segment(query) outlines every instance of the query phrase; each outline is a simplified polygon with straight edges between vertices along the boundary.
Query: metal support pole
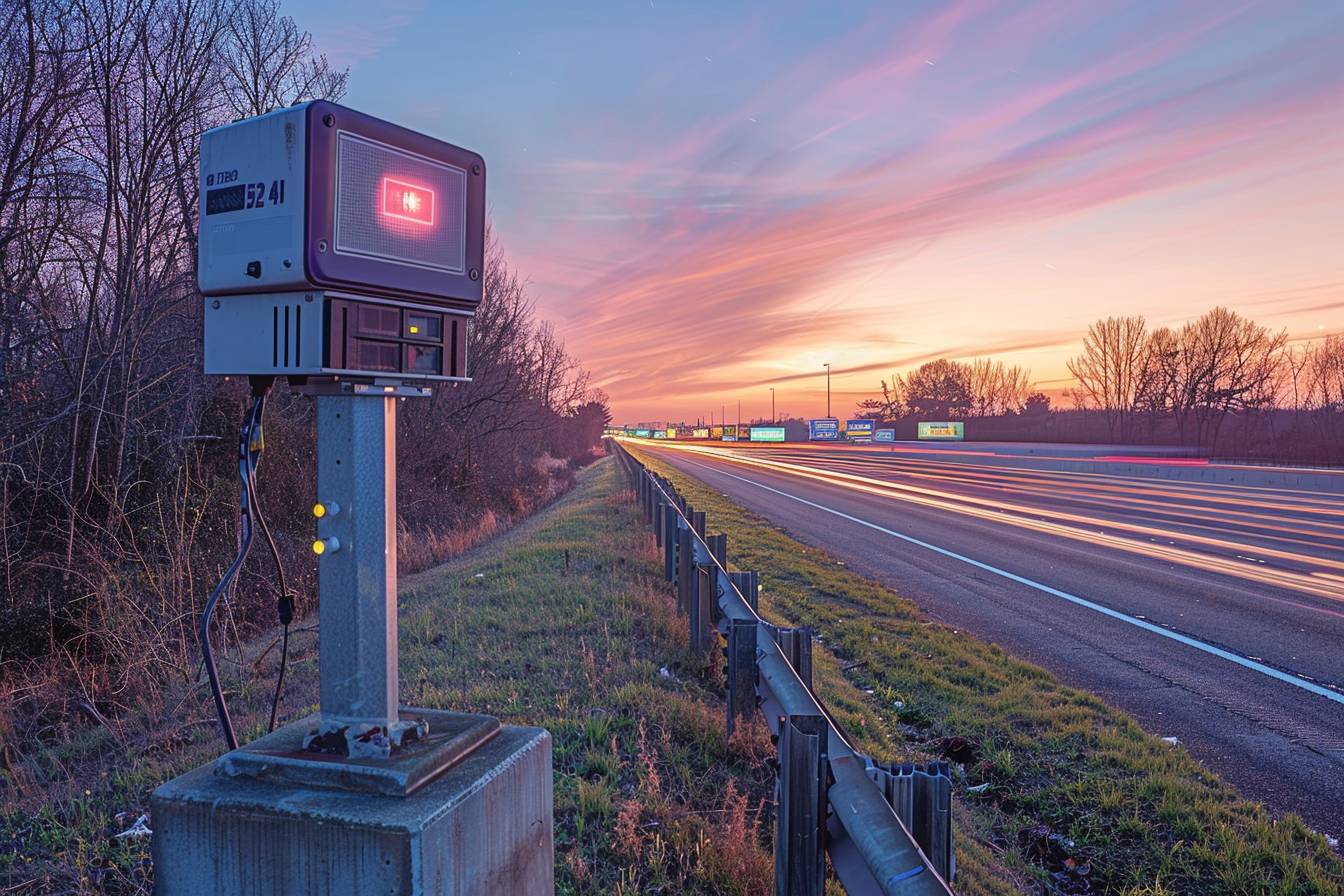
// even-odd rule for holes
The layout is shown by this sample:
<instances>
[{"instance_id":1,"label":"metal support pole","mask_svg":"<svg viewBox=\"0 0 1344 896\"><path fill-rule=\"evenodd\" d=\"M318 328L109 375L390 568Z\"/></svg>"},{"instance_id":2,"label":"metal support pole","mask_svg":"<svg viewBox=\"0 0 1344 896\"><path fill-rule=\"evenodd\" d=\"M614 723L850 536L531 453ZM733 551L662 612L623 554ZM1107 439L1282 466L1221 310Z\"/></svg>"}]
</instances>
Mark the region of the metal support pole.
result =
<instances>
[{"instance_id":1,"label":"metal support pole","mask_svg":"<svg viewBox=\"0 0 1344 896\"><path fill-rule=\"evenodd\" d=\"M775 848L777 896L820 896L824 891L824 855L827 800L827 724L823 715L787 715L781 727L779 743L779 767Z\"/></svg>"},{"instance_id":2,"label":"metal support pole","mask_svg":"<svg viewBox=\"0 0 1344 896\"><path fill-rule=\"evenodd\" d=\"M727 653L727 734L732 736L738 720L750 718L757 708L756 689L757 684L756 641L758 624L755 620L734 618L729 622Z\"/></svg>"},{"instance_id":3,"label":"metal support pole","mask_svg":"<svg viewBox=\"0 0 1344 896\"><path fill-rule=\"evenodd\" d=\"M669 582L676 581L676 565L677 547L679 536L678 518L675 505L669 504L663 506L663 530L662 543L664 551L664 567L665 577Z\"/></svg>"},{"instance_id":4,"label":"metal support pole","mask_svg":"<svg viewBox=\"0 0 1344 896\"><path fill-rule=\"evenodd\" d=\"M695 585L691 600L690 625L690 644L693 651L699 653L709 652L717 636L712 621L712 606L715 601L714 566L697 562L693 578Z\"/></svg>"},{"instance_id":5,"label":"metal support pole","mask_svg":"<svg viewBox=\"0 0 1344 896\"><path fill-rule=\"evenodd\" d=\"M758 611L759 574L753 571L735 571L730 573L730 578L744 599L754 611Z\"/></svg>"},{"instance_id":6,"label":"metal support pole","mask_svg":"<svg viewBox=\"0 0 1344 896\"><path fill-rule=\"evenodd\" d=\"M689 612L692 572L693 568L691 558L694 535L688 524L682 520L678 520L677 555L677 571L676 575L677 591L677 611L683 615Z\"/></svg>"},{"instance_id":7,"label":"metal support pole","mask_svg":"<svg viewBox=\"0 0 1344 896\"><path fill-rule=\"evenodd\" d=\"M691 511L688 505L688 514L691 518L692 526L702 539L705 539L706 521L706 516L705 512L701 512Z\"/></svg>"},{"instance_id":8,"label":"metal support pole","mask_svg":"<svg viewBox=\"0 0 1344 896\"><path fill-rule=\"evenodd\" d=\"M802 627L798 628L775 628L774 637L782 652L809 691L813 691L812 658L812 642L813 632L811 628Z\"/></svg>"},{"instance_id":9,"label":"metal support pole","mask_svg":"<svg viewBox=\"0 0 1344 896\"><path fill-rule=\"evenodd\" d=\"M709 536L706 540L712 554L718 561L721 567L727 568L727 548L726 533L717 534Z\"/></svg>"},{"instance_id":10,"label":"metal support pole","mask_svg":"<svg viewBox=\"0 0 1344 896\"><path fill-rule=\"evenodd\" d=\"M653 527L656 547L662 548L664 544L664 529L665 511L668 505L664 499L660 496L657 500L655 507L654 522Z\"/></svg>"},{"instance_id":11,"label":"metal support pole","mask_svg":"<svg viewBox=\"0 0 1344 896\"><path fill-rule=\"evenodd\" d=\"M323 552L319 563L321 735L344 731L349 742L375 728L391 729L398 721L395 416L396 398L380 396L317 396L318 500L329 509L316 525Z\"/></svg>"}]
</instances>

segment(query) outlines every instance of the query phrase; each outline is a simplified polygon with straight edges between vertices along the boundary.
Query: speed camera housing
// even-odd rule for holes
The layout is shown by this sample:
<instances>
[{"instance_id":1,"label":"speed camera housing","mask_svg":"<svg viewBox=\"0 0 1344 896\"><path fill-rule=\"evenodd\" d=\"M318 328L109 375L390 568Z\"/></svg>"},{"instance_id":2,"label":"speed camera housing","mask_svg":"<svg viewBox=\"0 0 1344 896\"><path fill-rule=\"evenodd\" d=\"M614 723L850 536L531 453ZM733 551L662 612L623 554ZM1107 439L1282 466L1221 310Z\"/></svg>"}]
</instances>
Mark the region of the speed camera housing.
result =
<instances>
[{"instance_id":1,"label":"speed camera housing","mask_svg":"<svg viewBox=\"0 0 1344 896\"><path fill-rule=\"evenodd\" d=\"M484 241L485 163L479 154L332 103L317 100L213 129L202 135L198 285L205 298L206 372L235 374L360 375L422 379L464 379L466 324L482 297Z\"/></svg>"}]
</instances>

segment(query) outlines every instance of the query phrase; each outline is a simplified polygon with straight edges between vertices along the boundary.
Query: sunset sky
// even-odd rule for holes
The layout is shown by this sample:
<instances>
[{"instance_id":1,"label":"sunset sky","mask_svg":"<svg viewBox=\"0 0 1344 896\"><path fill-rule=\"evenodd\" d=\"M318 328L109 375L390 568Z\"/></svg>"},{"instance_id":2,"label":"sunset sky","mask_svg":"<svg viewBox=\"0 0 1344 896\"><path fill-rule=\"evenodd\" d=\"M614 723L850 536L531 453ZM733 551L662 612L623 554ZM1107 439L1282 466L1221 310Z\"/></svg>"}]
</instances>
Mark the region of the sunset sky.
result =
<instances>
[{"instance_id":1,"label":"sunset sky","mask_svg":"<svg viewBox=\"0 0 1344 896\"><path fill-rule=\"evenodd\" d=\"M352 69L347 104L474 149L487 158L492 222L512 262L529 280L537 305L610 396L616 421L694 419L741 400L744 418L769 414L771 385L781 413L817 417L825 411L824 362L834 364L834 412L844 416L884 378L931 358L991 356L1029 368L1042 389L1056 395L1069 385L1065 364L1091 320L1113 314L1143 314L1155 325L1178 324L1221 303L1301 339L1344 329L1344 3L1127 2L1041 3L671 3L364 3L303 1L284 5L336 64Z\"/></svg>"}]
</instances>

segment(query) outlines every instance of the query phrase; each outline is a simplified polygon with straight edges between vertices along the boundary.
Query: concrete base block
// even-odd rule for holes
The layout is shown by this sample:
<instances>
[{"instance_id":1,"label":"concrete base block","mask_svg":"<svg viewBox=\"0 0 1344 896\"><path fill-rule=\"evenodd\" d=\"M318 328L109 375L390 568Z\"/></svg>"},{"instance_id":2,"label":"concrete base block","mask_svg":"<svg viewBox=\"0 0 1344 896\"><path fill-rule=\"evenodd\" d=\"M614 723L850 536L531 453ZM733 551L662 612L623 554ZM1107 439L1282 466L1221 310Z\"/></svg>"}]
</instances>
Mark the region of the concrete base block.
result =
<instances>
[{"instance_id":1,"label":"concrete base block","mask_svg":"<svg viewBox=\"0 0 1344 896\"><path fill-rule=\"evenodd\" d=\"M544 729L508 726L439 776L405 797L327 789L216 774L214 765L203 766L156 789L152 799L156 895L213 894L220 896L480 896L505 893L520 896L549 896L554 892L551 739Z\"/></svg>"}]
</instances>

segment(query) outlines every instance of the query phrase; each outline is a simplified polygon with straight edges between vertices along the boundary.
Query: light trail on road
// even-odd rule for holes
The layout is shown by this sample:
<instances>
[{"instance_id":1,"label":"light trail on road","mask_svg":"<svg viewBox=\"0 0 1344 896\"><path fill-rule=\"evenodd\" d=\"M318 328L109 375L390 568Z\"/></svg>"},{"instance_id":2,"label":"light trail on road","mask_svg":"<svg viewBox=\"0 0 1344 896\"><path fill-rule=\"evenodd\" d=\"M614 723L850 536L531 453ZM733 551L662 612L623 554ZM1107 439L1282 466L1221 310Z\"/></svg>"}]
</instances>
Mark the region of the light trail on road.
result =
<instances>
[{"instance_id":1,"label":"light trail on road","mask_svg":"<svg viewBox=\"0 0 1344 896\"><path fill-rule=\"evenodd\" d=\"M1344 705L1344 694L1318 684L1302 676L1281 670L1161 626L1142 618L1117 611L1109 607L961 554L821 504L732 473L724 473L743 482L793 500L810 507L839 517L1010 580L1177 642Z\"/></svg>"},{"instance_id":2,"label":"light trail on road","mask_svg":"<svg viewBox=\"0 0 1344 896\"><path fill-rule=\"evenodd\" d=\"M1338 492L1225 481L1235 469L1185 461L1181 479L1132 474L1129 459L1102 465L1080 454L1045 457L986 450L962 451L914 446L729 445L640 441L634 444L769 521L793 537L913 601L937 622L994 643L1131 712L1153 733L1173 736L1249 795L1280 811L1297 811L1324 831L1344 830L1344 669L1338 661L1344 638L1344 500Z\"/></svg>"},{"instance_id":3,"label":"light trail on road","mask_svg":"<svg viewBox=\"0 0 1344 896\"><path fill-rule=\"evenodd\" d=\"M1205 494L1173 487L1169 480L1156 490L1142 480L1094 483L1089 477L1096 474L1049 474L1057 472L993 467L993 485L1017 497L1011 501L970 488L956 491L871 475L876 461L864 457L802 463L763 449L736 451L697 445L662 445L658 448L704 455L723 462L764 469L926 507L1098 545L1157 560L1344 602L1344 527L1330 519L1341 515L1338 497L1325 495L1297 499L1297 514L1327 517L1307 528L1297 519L1233 508L1283 508L1280 501L1265 501L1239 495L1213 495L1211 510L1193 504L1209 500ZM961 468L951 473L941 461L914 462L903 457L899 466L883 471L886 475L948 483L955 477L965 486L985 485L988 471ZM1126 520L1125 510L1150 520L1156 510L1165 524ZM1162 505L1162 497L1190 503L1174 509ZM1316 549L1315 553L1273 545L1293 545ZM1020 499L1044 499L1034 505ZM1060 505L1078 505L1070 511Z\"/></svg>"}]
</instances>

